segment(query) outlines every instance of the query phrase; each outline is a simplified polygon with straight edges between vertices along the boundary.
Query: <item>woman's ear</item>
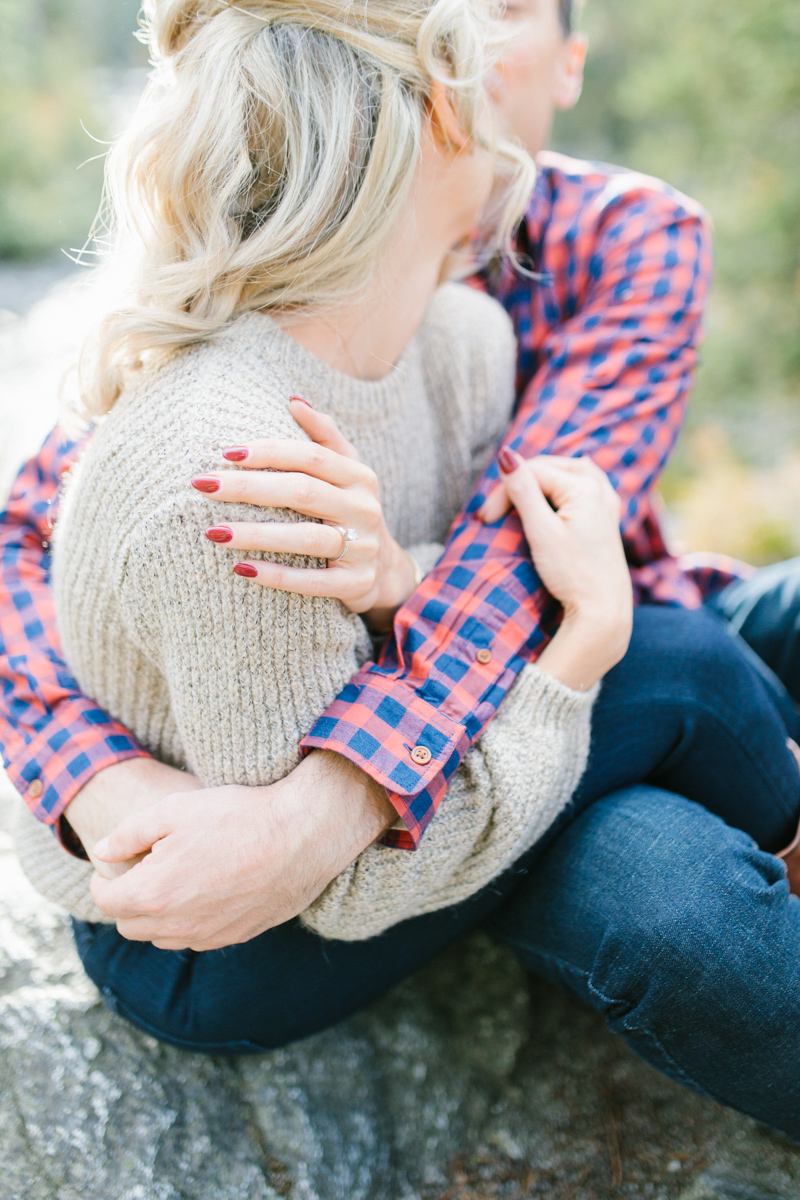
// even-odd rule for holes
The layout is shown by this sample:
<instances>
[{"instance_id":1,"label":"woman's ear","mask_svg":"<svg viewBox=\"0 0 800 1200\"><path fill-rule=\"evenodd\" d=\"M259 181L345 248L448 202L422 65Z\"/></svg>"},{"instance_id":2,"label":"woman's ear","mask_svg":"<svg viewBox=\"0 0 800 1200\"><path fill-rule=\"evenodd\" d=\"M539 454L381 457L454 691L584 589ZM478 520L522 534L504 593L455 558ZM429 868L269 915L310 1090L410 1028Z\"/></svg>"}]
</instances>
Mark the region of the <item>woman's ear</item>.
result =
<instances>
[{"instance_id":1,"label":"woman's ear","mask_svg":"<svg viewBox=\"0 0 800 1200\"><path fill-rule=\"evenodd\" d=\"M470 139L461 126L444 84L439 81L432 81L428 98L430 126L434 139L441 148L447 148L459 151L464 149L468 144Z\"/></svg>"},{"instance_id":2,"label":"woman's ear","mask_svg":"<svg viewBox=\"0 0 800 1200\"><path fill-rule=\"evenodd\" d=\"M564 110L572 109L579 99L583 85L584 69L588 45L588 41L584 33L572 33L564 44L557 67L553 99L557 108Z\"/></svg>"}]
</instances>

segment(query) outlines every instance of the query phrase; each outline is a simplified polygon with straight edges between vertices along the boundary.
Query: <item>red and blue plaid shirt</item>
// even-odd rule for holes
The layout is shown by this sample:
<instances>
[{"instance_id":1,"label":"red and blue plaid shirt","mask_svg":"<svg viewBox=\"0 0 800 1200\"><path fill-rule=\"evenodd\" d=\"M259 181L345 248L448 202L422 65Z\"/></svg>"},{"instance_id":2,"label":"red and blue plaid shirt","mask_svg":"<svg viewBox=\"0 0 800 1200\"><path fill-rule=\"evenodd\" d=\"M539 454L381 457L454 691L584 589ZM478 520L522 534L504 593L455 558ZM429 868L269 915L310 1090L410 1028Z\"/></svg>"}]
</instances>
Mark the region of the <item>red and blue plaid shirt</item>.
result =
<instances>
[{"instance_id":1,"label":"red and blue plaid shirt","mask_svg":"<svg viewBox=\"0 0 800 1200\"><path fill-rule=\"evenodd\" d=\"M519 237L518 254L535 278L505 268L499 278L474 281L494 292L512 316L518 340L518 408L506 440L522 454L590 455L608 473L623 501L622 528L637 600L693 607L733 578L733 563L690 570L666 551L652 492L680 430L694 373L711 270L710 232L699 206L658 181L625 171L548 154L541 157L539 178ZM405 828L390 830L386 843L413 849L443 798L450 776L497 710L523 665L536 659L557 627L561 610L541 586L515 513L487 528L474 515L498 475L492 462L451 531L444 555L396 616L393 634L377 663L366 664L315 723L300 749L326 748L344 755L385 786ZM78 450L56 430L18 476L0 525L0 739L10 777L39 819L52 825L87 779L110 764L147 753L126 729L82 694L61 656L49 577L51 512L61 477Z\"/></svg>"}]
</instances>

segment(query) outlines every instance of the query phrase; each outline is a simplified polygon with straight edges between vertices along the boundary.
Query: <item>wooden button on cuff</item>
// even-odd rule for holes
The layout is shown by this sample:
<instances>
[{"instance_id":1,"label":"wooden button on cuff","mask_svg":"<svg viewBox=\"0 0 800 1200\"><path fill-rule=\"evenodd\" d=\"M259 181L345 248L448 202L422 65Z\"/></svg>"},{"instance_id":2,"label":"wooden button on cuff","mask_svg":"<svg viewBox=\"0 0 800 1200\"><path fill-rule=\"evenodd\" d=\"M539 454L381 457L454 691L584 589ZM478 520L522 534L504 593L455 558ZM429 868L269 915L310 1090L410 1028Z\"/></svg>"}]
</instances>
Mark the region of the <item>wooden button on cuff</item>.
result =
<instances>
[{"instance_id":1,"label":"wooden button on cuff","mask_svg":"<svg viewBox=\"0 0 800 1200\"><path fill-rule=\"evenodd\" d=\"M43 790L43 785L40 779L35 779L28 785L28 794L35 799L41 795Z\"/></svg>"},{"instance_id":2,"label":"wooden button on cuff","mask_svg":"<svg viewBox=\"0 0 800 1200\"><path fill-rule=\"evenodd\" d=\"M426 746L418 745L411 750L411 757L414 762L421 766L427 765L431 761L432 755L430 750Z\"/></svg>"},{"instance_id":3,"label":"wooden button on cuff","mask_svg":"<svg viewBox=\"0 0 800 1200\"><path fill-rule=\"evenodd\" d=\"M489 649L483 648L476 652L476 660L483 665L490 663L492 659L492 653Z\"/></svg>"}]
</instances>

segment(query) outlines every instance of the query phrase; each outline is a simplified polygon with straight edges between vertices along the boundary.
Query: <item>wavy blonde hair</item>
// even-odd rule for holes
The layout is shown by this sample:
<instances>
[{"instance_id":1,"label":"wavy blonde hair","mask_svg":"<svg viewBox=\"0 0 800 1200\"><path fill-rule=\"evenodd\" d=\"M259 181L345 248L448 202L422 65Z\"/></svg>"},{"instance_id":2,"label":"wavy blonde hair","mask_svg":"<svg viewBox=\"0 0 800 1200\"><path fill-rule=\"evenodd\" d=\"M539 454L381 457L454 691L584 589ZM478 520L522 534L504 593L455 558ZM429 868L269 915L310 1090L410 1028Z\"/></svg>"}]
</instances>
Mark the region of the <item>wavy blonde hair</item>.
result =
<instances>
[{"instance_id":1,"label":"wavy blonde hair","mask_svg":"<svg viewBox=\"0 0 800 1200\"><path fill-rule=\"evenodd\" d=\"M444 84L468 137L495 149L498 173L504 175L505 203L495 234L502 243L520 216L532 186L533 167L526 153L483 130L484 80L493 52L502 41L491 0L145 0L143 34L150 48L154 70L131 126L109 156L106 173L106 224L113 232L109 268L127 277L126 301L111 309L85 347L81 364L81 406L86 415L101 415L111 408L132 373L182 346L211 337L227 323L250 310L320 307L353 293L367 281L401 214L418 159L425 108L433 80Z\"/></svg>"}]
</instances>

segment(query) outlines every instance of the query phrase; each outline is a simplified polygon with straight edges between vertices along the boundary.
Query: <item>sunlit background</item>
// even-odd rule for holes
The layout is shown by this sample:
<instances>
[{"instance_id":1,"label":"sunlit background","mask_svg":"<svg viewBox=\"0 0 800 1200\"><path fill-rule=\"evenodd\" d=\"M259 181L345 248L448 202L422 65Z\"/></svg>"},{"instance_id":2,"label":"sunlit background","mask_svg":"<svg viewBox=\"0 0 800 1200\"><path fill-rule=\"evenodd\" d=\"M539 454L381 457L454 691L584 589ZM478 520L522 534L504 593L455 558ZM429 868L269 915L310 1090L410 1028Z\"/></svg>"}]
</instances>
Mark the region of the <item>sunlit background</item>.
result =
<instances>
[{"instance_id":1,"label":"sunlit background","mask_svg":"<svg viewBox=\"0 0 800 1200\"><path fill-rule=\"evenodd\" d=\"M672 537L687 548L723 550L760 563L800 552L800 0L589 0L581 20L592 41L585 94L577 110L556 125L556 147L586 157L606 159L663 177L702 201L716 222L717 274L701 371L686 432L663 486ZM80 328L80 307L57 281L77 273L65 254L83 246L97 206L101 187L103 143L117 133L147 74L143 49L133 37L138 7L135 0L0 0L0 420L0 489L54 417L57 380Z\"/></svg>"}]
</instances>

